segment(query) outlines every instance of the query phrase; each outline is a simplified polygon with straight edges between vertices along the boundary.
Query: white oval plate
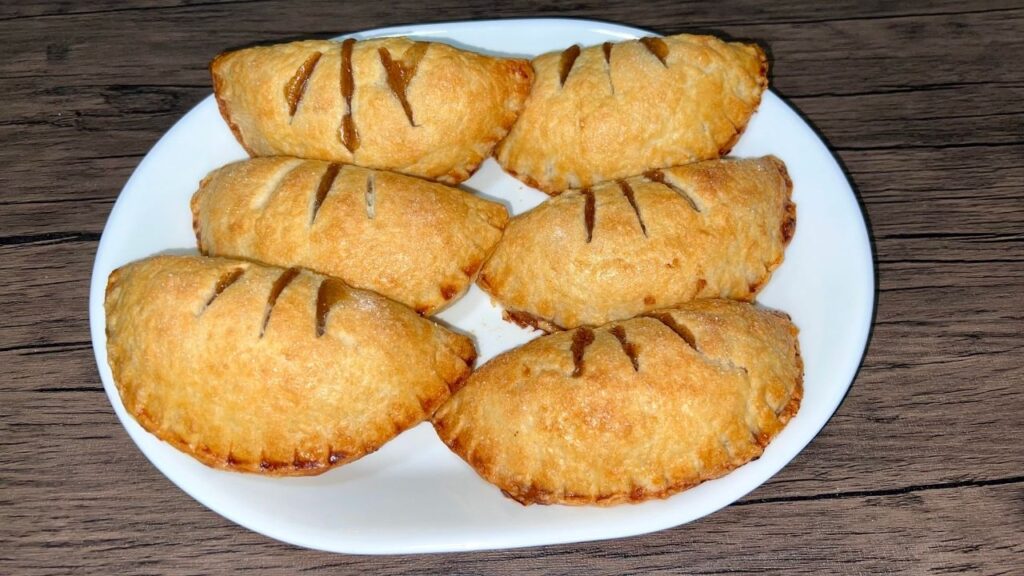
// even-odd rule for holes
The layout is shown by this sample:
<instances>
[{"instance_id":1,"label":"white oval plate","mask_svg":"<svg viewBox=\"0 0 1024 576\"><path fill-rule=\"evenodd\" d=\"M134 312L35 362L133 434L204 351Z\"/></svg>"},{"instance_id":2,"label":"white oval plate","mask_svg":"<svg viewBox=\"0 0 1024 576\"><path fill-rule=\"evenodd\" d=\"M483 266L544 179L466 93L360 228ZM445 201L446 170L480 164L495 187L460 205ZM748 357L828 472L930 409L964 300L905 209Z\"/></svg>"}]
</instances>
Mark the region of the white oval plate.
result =
<instances>
[{"instance_id":1,"label":"white oval plate","mask_svg":"<svg viewBox=\"0 0 1024 576\"><path fill-rule=\"evenodd\" d=\"M793 182L799 222L784 262L760 296L760 303L788 312L798 326L806 371L804 399L799 413L758 459L727 475L665 500L603 509L556 506L523 506L501 495L439 441L429 423L419 425L359 462L310 478L271 478L211 470L144 431L124 410L107 364L103 302L106 279L115 267L162 251L195 252L188 202L200 179L211 170L246 156L220 117L213 96L206 98L168 131L142 161L119 195L100 241L91 283L90 318L93 344L104 388L123 426L150 461L175 484L210 509L249 529L296 545L336 552L372 554L477 550L584 541L641 534L689 522L728 505L767 480L800 452L826 423L844 397L862 358L873 314L874 286L871 250L860 207L840 167L810 127L774 94L768 92L733 154L739 156L777 155L787 163ZM652 35L646 31L603 22L555 19L447 23L382 29L354 34L356 38L402 35L433 39L495 54L531 56L577 43L588 45ZM476 335L481 362L539 335L502 321L500 310L474 285L469 294L439 317ZM505 201L516 214L537 205L545 196L506 175L489 159L466 186Z\"/></svg>"}]
</instances>

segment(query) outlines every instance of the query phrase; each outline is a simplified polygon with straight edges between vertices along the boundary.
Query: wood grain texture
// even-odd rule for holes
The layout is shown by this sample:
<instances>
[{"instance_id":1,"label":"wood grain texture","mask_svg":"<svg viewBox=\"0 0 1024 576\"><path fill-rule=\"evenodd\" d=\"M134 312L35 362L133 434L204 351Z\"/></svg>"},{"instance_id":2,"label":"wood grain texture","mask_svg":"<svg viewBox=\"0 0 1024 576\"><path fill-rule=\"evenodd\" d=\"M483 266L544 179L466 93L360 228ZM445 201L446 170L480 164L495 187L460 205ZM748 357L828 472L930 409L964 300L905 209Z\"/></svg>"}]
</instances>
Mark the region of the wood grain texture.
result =
<instances>
[{"instance_id":1,"label":"wood grain texture","mask_svg":"<svg viewBox=\"0 0 1024 576\"><path fill-rule=\"evenodd\" d=\"M297 6L280 0L98 2L42 1L0 5L0 87L6 98L0 112L0 310L0 574L116 573L121 574L222 573L234 569L281 575L301 572L446 573L943 573L1018 574L1024 549L1024 367L1024 78L1013 56L1024 50L1024 4L1018 2L769 2L581 2L577 3L460 1L371 3L319 1ZM326 36L373 27L454 18L565 16L614 20L667 33L705 30L766 44L773 60L772 85L824 135L849 173L869 218L877 257L878 306L873 338L856 382L834 418L809 447L776 477L731 507L689 525L637 538L520 550L390 558L322 554L280 544L233 525L190 499L152 468L123 432L103 394L89 342L87 307L89 276L100 232L118 191L147 150L178 118L210 92L206 64L219 51L260 41Z\"/></svg>"}]
</instances>

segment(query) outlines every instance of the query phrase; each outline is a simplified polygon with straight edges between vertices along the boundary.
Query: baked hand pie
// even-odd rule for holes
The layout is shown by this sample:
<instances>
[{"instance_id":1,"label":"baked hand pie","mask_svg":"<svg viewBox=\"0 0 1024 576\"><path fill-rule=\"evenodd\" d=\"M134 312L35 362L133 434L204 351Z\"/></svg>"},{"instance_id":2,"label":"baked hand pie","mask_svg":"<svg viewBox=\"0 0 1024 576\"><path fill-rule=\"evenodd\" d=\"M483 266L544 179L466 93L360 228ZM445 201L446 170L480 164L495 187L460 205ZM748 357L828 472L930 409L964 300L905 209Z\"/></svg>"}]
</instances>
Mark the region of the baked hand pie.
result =
<instances>
[{"instance_id":1,"label":"baked hand pie","mask_svg":"<svg viewBox=\"0 0 1024 576\"><path fill-rule=\"evenodd\" d=\"M299 270L266 267L243 261L197 257L159 256L132 263L114 271L109 277L105 301L108 362L125 408L147 431L211 467L274 475L312 475L354 460L373 451L404 430L428 418L470 372L476 355L472 342L375 293L348 287L342 281Z\"/></svg>"},{"instance_id":2,"label":"baked hand pie","mask_svg":"<svg viewBox=\"0 0 1024 576\"><path fill-rule=\"evenodd\" d=\"M243 49L218 55L209 66L220 111L239 142L253 156L284 155L349 163L374 168L385 169L455 184L468 178L513 124L530 89L533 76L529 61L490 57L440 43L412 41L397 37L362 41L348 39L341 42L312 40Z\"/></svg>"},{"instance_id":3,"label":"baked hand pie","mask_svg":"<svg viewBox=\"0 0 1024 576\"><path fill-rule=\"evenodd\" d=\"M400 174L314 160L274 157L232 163L213 172L203 180L191 203L193 224L202 254L245 258L280 266L300 266L339 278L356 287L370 289L407 305L424 314L432 314L462 295L501 236L509 215L504 207L462 190Z\"/></svg>"},{"instance_id":4,"label":"baked hand pie","mask_svg":"<svg viewBox=\"0 0 1024 576\"><path fill-rule=\"evenodd\" d=\"M651 171L642 176L612 182L554 197L509 222L503 237L479 274L478 284L505 307L507 319L549 331L585 325L597 325L699 298L752 299L783 259L784 250L795 230L795 207L790 199L792 186L783 162L772 156L756 159L709 161L668 169Z\"/></svg>"},{"instance_id":5,"label":"baked hand pie","mask_svg":"<svg viewBox=\"0 0 1024 576\"><path fill-rule=\"evenodd\" d=\"M725 42L714 37L687 34L586 47L575 46L539 56L533 62L536 78L525 107L509 135L494 152L503 168L529 185L551 194L635 175L651 169L722 157L735 145L756 108L767 85L767 61L763 50L757 45Z\"/></svg>"},{"instance_id":6,"label":"baked hand pie","mask_svg":"<svg viewBox=\"0 0 1024 576\"><path fill-rule=\"evenodd\" d=\"M488 481L498 486L504 494L524 504L614 505L664 497L725 474L757 457L798 411L802 395L802 366L796 329L787 316L743 303L720 300L706 300L593 329L586 327L545 336L499 356L478 369L432 418L439 437Z\"/></svg>"}]
</instances>

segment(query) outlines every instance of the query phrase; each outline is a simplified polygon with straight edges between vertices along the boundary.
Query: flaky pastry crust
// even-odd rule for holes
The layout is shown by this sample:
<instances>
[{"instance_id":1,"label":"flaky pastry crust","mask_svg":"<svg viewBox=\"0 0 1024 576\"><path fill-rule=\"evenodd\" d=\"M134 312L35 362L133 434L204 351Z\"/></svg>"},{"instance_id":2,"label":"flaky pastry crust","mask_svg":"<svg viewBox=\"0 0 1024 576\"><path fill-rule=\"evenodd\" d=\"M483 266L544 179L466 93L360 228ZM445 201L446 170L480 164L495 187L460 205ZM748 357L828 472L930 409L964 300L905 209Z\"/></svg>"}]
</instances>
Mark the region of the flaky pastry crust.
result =
<instances>
[{"instance_id":1,"label":"flaky pastry crust","mask_svg":"<svg viewBox=\"0 0 1024 576\"><path fill-rule=\"evenodd\" d=\"M498 486L504 494L524 504L614 505L664 497L725 474L757 457L798 411L802 395L802 366L796 329L787 316L744 303L702 299L681 307L592 329L586 327L542 337L493 359L470 376L464 387L436 412L432 421L441 439L488 481Z\"/></svg>"},{"instance_id":2,"label":"flaky pastry crust","mask_svg":"<svg viewBox=\"0 0 1024 576\"><path fill-rule=\"evenodd\" d=\"M757 159L709 161L653 172L641 177L603 184L588 190L566 192L511 220L493 253L480 272L478 284L505 307L510 320L549 331L583 325L597 325L699 298L752 299L782 262L786 246L795 231L795 206L790 199L792 186L783 163L773 156Z\"/></svg>"},{"instance_id":3,"label":"flaky pastry crust","mask_svg":"<svg viewBox=\"0 0 1024 576\"><path fill-rule=\"evenodd\" d=\"M415 42L399 37L372 40L339 42L311 40L243 49L218 55L209 66L220 111L240 143L253 156L285 155L355 164L372 168L391 170L450 183L459 183L471 175L513 125L529 91L534 73L526 60L494 58L439 43Z\"/></svg>"},{"instance_id":4,"label":"flaky pastry crust","mask_svg":"<svg viewBox=\"0 0 1024 576\"><path fill-rule=\"evenodd\" d=\"M651 169L722 157L735 145L757 107L767 83L767 61L763 50L754 44L729 43L711 36L682 35L592 46L581 50L575 47L542 55L533 60L536 77L532 91L515 126L495 151L496 158L506 170L529 185L553 195L569 188L584 188L599 182L632 176Z\"/></svg>"},{"instance_id":5,"label":"flaky pastry crust","mask_svg":"<svg viewBox=\"0 0 1024 576\"><path fill-rule=\"evenodd\" d=\"M125 409L148 431L211 467L275 475L312 475L354 460L374 451L400 432L428 418L470 372L476 355L472 342L375 293L346 286L342 281L295 269L285 270L235 260L161 255L115 269L109 278L105 300L108 360Z\"/></svg>"},{"instance_id":6,"label":"flaky pastry crust","mask_svg":"<svg viewBox=\"0 0 1024 576\"><path fill-rule=\"evenodd\" d=\"M191 203L193 223L200 251L207 255L245 258L279 266L300 266L340 278L352 286L372 290L407 305L423 314L433 314L462 296L500 237L509 217L504 207L459 189L400 174L311 160L274 156L233 163L212 172L202 182Z\"/></svg>"}]
</instances>

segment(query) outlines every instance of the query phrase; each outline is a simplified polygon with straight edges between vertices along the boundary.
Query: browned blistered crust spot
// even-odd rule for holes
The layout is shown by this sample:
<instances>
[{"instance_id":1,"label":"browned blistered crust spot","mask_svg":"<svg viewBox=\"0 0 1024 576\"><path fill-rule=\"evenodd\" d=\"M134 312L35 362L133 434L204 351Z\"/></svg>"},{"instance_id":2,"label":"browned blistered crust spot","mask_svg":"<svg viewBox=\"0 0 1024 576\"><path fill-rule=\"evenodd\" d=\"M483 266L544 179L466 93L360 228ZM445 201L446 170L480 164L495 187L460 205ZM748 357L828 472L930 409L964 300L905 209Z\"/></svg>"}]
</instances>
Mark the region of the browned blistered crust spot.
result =
<instances>
[{"instance_id":1,"label":"browned blistered crust spot","mask_svg":"<svg viewBox=\"0 0 1024 576\"><path fill-rule=\"evenodd\" d=\"M348 293L348 288L346 284L340 280L333 278L326 278L321 283L318 290L316 306L316 336L319 337L323 336L330 311L335 304L346 297Z\"/></svg>"},{"instance_id":2,"label":"browned blistered crust spot","mask_svg":"<svg viewBox=\"0 0 1024 576\"><path fill-rule=\"evenodd\" d=\"M643 302L645 305L650 306L656 304L656 300L654 296L650 295L648 295L644 297Z\"/></svg>"},{"instance_id":3,"label":"browned blistered crust spot","mask_svg":"<svg viewBox=\"0 0 1024 576\"><path fill-rule=\"evenodd\" d=\"M701 210L694 200L689 194L688 192L667 180L664 174L661 170L652 170L644 173L644 177L651 181L659 183L667 187L675 192L685 199L691 208L700 214Z\"/></svg>"},{"instance_id":4,"label":"browned blistered crust spot","mask_svg":"<svg viewBox=\"0 0 1024 576\"><path fill-rule=\"evenodd\" d=\"M576 60L582 51L579 45L573 45L562 52L560 60L560 86L564 86L566 80L570 74Z\"/></svg>"},{"instance_id":5,"label":"browned blistered crust spot","mask_svg":"<svg viewBox=\"0 0 1024 576\"><path fill-rule=\"evenodd\" d=\"M639 371L639 367L637 351L635 344L628 341L625 329L620 325L615 325L610 331L613 336L619 341L623 351L630 360L633 367L634 371Z\"/></svg>"},{"instance_id":6,"label":"browned blistered crust spot","mask_svg":"<svg viewBox=\"0 0 1024 576\"><path fill-rule=\"evenodd\" d=\"M397 61L392 58L388 49L384 47L378 49L381 62L386 71L388 86L401 104L411 126L416 126L411 106L407 98L407 87L416 73L419 63L429 47L429 43L415 43L404 54L402 60Z\"/></svg>"},{"instance_id":7,"label":"browned blistered crust spot","mask_svg":"<svg viewBox=\"0 0 1024 576\"><path fill-rule=\"evenodd\" d=\"M581 192L585 199L584 210L584 220L587 236L586 242L589 244L592 240L595 217L595 199L593 193L589 188L585 188Z\"/></svg>"},{"instance_id":8,"label":"browned blistered crust spot","mask_svg":"<svg viewBox=\"0 0 1024 576\"><path fill-rule=\"evenodd\" d=\"M796 220L796 209L795 204L787 200L785 207L785 215L781 227L781 231L782 239L785 244L789 243L795 234Z\"/></svg>"},{"instance_id":9,"label":"browned blistered crust spot","mask_svg":"<svg viewBox=\"0 0 1024 576\"><path fill-rule=\"evenodd\" d=\"M799 341L796 337L795 329L791 328L794 338L794 355L797 368L797 378L792 389L789 402L778 411L777 415L781 423L785 424L798 412L803 396L803 387L804 367L799 345Z\"/></svg>"},{"instance_id":10,"label":"browned blistered crust spot","mask_svg":"<svg viewBox=\"0 0 1024 576\"><path fill-rule=\"evenodd\" d=\"M780 160L774 157L771 157L781 177L783 178L785 187L784 214L783 221L781 227L781 232L783 243L788 245L795 233L796 221L796 205L791 201L793 184L785 164Z\"/></svg>"},{"instance_id":11,"label":"browned blistered crust spot","mask_svg":"<svg viewBox=\"0 0 1024 576\"><path fill-rule=\"evenodd\" d=\"M618 183L623 194L631 206L635 214L644 236L648 237L647 230L636 201L634 192L630 185L625 180L620 180Z\"/></svg>"},{"instance_id":12,"label":"browned blistered crust spot","mask_svg":"<svg viewBox=\"0 0 1024 576\"><path fill-rule=\"evenodd\" d=\"M751 442L763 450L771 440L771 436L763 431L759 430L751 430ZM756 456L751 459L751 461L756 461L761 456Z\"/></svg>"},{"instance_id":13,"label":"browned blistered crust spot","mask_svg":"<svg viewBox=\"0 0 1024 576\"><path fill-rule=\"evenodd\" d=\"M530 187L541 191L551 196L559 196L564 190L559 190L547 188L537 180L531 176L526 174L522 174L509 167L503 167L506 172L510 175L524 183Z\"/></svg>"},{"instance_id":14,"label":"browned blistered crust spot","mask_svg":"<svg viewBox=\"0 0 1024 576\"><path fill-rule=\"evenodd\" d=\"M477 260L463 267L462 267L461 271L468 277L472 278L478 271L481 265L481 261Z\"/></svg>"},{"instance_id":15,"label":"browned blistered crust spot","mask_svg":"<svg viewBox=\"0 0 1024 576\"><path fill-rule=\"evenodd\" d=\"M352 102L355 86L352 64L352 51L355 43L355 39L350 38L343 41L341 47L341 59L340 88L341 94L346 103L346 111L342 119L340 137L343 144L353 154L359 147L360 141L352 113Z\"/></svg>"},{"instance_id":16,"label":"browned blistered crust spot","mask_svg":"<svg viewBox=\"0 0 1024 576\"><path fill-rule=\"evenodd\" d=\"M647 314L646 316L659 321L678 335L695 351L699 351L693 334L686 326L681 324L669 313L662 312Z\"/></svg>"},{"instance_id":17,"label":"browned blistered crust spot","mask_svg":"<svg viewBox=\"0 0 1024 576\"><path fill-rule=\"evenodd\" d=\"M639 40L645 47L652 54L660 61L663 66L668 67L667 60L669 53L669 47L662 39L654 37L646 37Z\"/></svg>"},{"instance_id":18,"label":"browned blistered crust spot","mask_svg":"<svg viewBox=\"0 0 1024 576\"><path fill-rule=\"evenodd\" d=\"M742 128L734 125L733 124L734 131L733 136L719 148L717 155L719 157L723 157L727 155L737 143L742 135Z\"/></svg>"},{"instance_id":19,"label":"browned blistered crust spot","mask_svg":"<svg viewBox=\"0 0 1024 576\"><path fill-rule=\"evenodd\" d=\"M310 459L304 458L298 454L297 450L293 452L292 468L299 470L306 470L315 469L323 467L323 462L317 459Z\"/></svg>"},{"instance_id":20,"label":"browned blistered crust spot","mask_svg":"<svg viewBox=\"0 0 1024 576\"><path fill-rule=\"evenodd\" d=\"M584 369L584 356L586 348L594 341L594 333L590 328L584 327L579 327L573 334L571 350L574 369L571 376L575 378L582 376Z\"/></svg>"},{"instance_id":21,"label":"browned blistered crust spot","mask_svg":"<svg viewBox=\"0 0 1024 576\"><path fill-rule=\"evenodd\" d=\"M698 278L696 282L696 289L695 294L700 294L704 289L707 285L707 281L703 278Z\"/></svg>"},{"instance_id":22,"label":"browned blistered crust spot","mask_svg":"<svg viewBox=\"0 0 1024 576\"><path fill-rule=\"evenodd\" d=\"M214 288L214 292L208 299L203 309L204 312L223 291L237 281L244 273L244 268L237 268L222 275L219 279Z\"/></svg>"},{"instance_id":23,"label":"browned blistered crust spot","mask_svg":"<svg viewBox=\"0 0 1024 576\"><path fill-rule=\"evenodd\" d=\"M291 463L287 462L272 461L262 457L259 464L259 468L263 471L274 472L283 469L292 467Z\"/></svg>"},{"instance_id":24,"label":"browned blistered crust spot","mask_svg":"<svg viewBox=\"0 0 1024 576\"><path fill-rule=\"evenodd\" d=\"M306 59L299 67L291 79L284 86L284 96L289 108L289 117L293 117L295 114L306 89L309 79L322 55L320 52L315 52Z\"/></svg>"},{"instance_id":25,"label":"browned blistered crust spot","mask_svg":"<svg viewBox=\"0 0 1024 576\"><path fill-rule=\"evenodd\" d=\"M564 328L554 323L524 311L510 310L505 310L502 317L507 321L511 322L521 327L534 329L549 333L564 330Z\"/></svg>"},{"instance_id":26,"label":"browned blistered crust spot","mask_svg":"<svg viewBox=\"0 0 1024 576\"><path fill-rule=\"evenodd\" d=\"M419 404L422 412L428 414L432 414L434 410L439 403L439 399L423 398L417 398Z\"/></svg>"},{"instance_id":27,"label":"browned blistered crust spot","mask_svg":"<svg viewBox=\"0 0 1024 576\"><path fill-rule=\"evenodd\" d=\"M462 359L468 370L463 371L455 380L448 383L448 387L451 394L454 394L464 387L473 371L473 367L477 358L477 353L475 347L472 347L468 354L464 357Z\"/></svg>"},{"instance_id":28,"label":"browned blistered crust spot","mask_svg":"<svg viewBox=\"0 0 1024 576\"><path fill-rule=\"evenodd\" d=\"M440 289L441 294L444 300L450 300L458 291L457 287L447 284L443 284Z\"/></svg>"},{"instance_id":29,"label":"browned blistered crust spot","mask_svg":"<svg viewBox=\"0 0 1024 576\"><path fill-rule=\"evenodd\" d=\"M262 338L277 300L286 287L297 277L300 271L299 268L293 267L283 272L274 283L269 294L262 322L259 336Z\"/></svg>"},{"instance_id":30,"label":"browned blistered crust spot","mask_svg":"<svg viewBox=\"0 0 1024 576\"><path fill-rule=\"evenodd\" d=\"M316 193L310 221L311 226L315 221L316 217L321 206L327 195L331 189L336 178L341 168L340 164L334 163L330 163L321 178Z\"/></svg>"}]
</instances>

